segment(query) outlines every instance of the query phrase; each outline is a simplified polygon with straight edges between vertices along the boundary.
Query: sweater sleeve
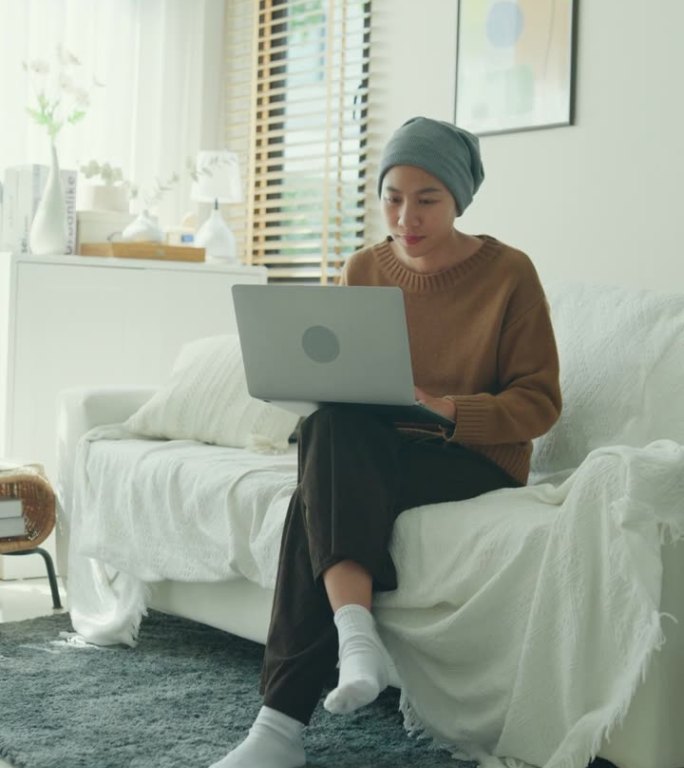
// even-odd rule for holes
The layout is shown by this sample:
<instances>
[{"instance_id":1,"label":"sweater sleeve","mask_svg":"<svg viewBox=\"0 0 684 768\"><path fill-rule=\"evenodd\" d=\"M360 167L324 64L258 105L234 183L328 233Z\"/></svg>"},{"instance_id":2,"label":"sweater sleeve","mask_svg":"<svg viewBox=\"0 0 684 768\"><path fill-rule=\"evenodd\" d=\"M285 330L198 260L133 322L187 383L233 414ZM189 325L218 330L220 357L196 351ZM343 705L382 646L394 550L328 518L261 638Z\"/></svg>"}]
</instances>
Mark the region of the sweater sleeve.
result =
<instances>
[{"instance_id":1,"label":"sweater sleeve","mask_svg":"<svg viewBox=\"0 0 684 768\"><path fill-rule=\"evenodd\" d=\"M476 445L487 445L526 442L545 433L558 420L562 406L559 382L559 366L556 345L547 302L542 298L502 330L498 350L499 392L447 397L456 405L456 428L448 439L454 442Z\"/></svg>"}]
</instances>

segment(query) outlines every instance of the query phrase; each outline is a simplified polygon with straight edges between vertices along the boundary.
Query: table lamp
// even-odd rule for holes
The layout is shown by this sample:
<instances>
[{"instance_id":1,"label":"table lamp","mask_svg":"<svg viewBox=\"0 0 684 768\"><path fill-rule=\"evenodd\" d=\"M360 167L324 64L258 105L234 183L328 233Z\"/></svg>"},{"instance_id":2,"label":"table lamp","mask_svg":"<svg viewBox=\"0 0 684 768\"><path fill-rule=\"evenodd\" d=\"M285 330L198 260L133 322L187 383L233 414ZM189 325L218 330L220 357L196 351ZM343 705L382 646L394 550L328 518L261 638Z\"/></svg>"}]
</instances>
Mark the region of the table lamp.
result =
<instances>
[{"instance_id":1,"label":"table lamp","mask_svg":"<svg viewBox=\"0 0 684 768\"><path fill-rule=\"evenodd\" d=\"M195 245L205 248L205 258L209 261L237 262L235 237L219 210L219 204L242 202L240 173L237 153L219 150L216 151L199 151L197 157L197 180L192 184L191 197L195 202L213 202L213 208L208 218L200 227L195 236Z\"/></svg>"}]
</instances>

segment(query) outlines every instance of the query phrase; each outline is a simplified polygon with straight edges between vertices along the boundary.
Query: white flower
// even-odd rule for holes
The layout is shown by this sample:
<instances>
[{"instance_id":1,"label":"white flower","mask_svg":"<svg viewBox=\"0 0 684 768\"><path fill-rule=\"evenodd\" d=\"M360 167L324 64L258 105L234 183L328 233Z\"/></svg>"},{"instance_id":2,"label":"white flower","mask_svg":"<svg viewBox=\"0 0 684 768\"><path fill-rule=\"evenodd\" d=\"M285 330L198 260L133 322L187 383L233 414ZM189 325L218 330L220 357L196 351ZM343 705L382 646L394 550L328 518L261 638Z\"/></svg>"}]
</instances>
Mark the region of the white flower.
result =
<instances>
[{"instance_id":1,"label":"white flower","mask_svg":"<svg viewBox=\"0 0 684 768\"><path fill-rule=\"evenodd\" d=\"M38 75L45 75L49 74L50 70L49 64L44 60L40 59L35 59L28 63L28 65L24 64L24 69L29 70Z\"/></svg>"},{"instance_id":2,"label":"white flower","mask_svg":"<svg viewBox=\"0 0 684 768\"><path fill-rule=\"evenodd\" d=\"M35 96L35 106L27 106L27 111L37 124L45 127L50 138L54 141L64 125L80 122L85 116L87 108L91 105L89 92L77 81L75 69L81 65L79 58L59 44L56 50L56 66L52 71L49 62L39 59L35 59L21 64L31 79ZM94 83L100 84L93 78Z\"/></svg>"}]
</instances>

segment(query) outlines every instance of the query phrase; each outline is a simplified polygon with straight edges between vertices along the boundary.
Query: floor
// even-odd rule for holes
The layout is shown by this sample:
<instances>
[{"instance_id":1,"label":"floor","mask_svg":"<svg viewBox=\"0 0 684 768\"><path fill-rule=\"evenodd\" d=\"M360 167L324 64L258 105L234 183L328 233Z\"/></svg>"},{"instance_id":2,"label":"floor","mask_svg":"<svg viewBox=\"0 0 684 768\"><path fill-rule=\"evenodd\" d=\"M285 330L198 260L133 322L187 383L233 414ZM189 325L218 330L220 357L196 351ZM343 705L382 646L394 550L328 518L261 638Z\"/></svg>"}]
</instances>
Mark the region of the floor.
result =
<instances>
[{"instance_id":1,"label":"floor","mask_svg":"<svg viewBox=\"0 0 684 768\"><path fill-rule=\"evenodd\" d=\"M52 606L50 587L46 578L36 578L13 581L0 581L0 623L16 621L47 615L54 613ZM616 768L610 763L598 759L587 768ZM61 602L65 603L66 598L63 584L59 583ZM0 768L12 768L14 767L0 759Z\"/></svg>"},{"instance_id":2,"label":"floor","mask_svg":"<svg viewBox=\"0 0 684 768\"><path fill-rule=\"evenodd\" d=\"M0 581L0 622L13 622L45 615L53 614L51 593L47 578L36 578L13 581ZM62 584L59 583L61 602L65 604L65 594ZM13 768L8 764L0 759L0 768Z\"/></svg>"}]
</instances>

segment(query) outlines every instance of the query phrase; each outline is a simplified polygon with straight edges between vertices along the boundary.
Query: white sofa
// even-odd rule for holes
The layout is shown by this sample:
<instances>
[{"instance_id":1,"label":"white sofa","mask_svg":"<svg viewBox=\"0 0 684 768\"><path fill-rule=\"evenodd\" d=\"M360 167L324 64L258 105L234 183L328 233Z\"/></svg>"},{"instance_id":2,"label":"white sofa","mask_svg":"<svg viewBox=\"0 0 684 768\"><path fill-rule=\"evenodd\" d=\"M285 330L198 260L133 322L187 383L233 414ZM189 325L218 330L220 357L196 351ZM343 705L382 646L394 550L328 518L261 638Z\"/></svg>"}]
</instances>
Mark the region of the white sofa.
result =
<instances>
[{"instance_id":1,"label":"white sofa","mask_svg":"<svg viewBox=\"0 0 684 768\"><path fill-rule=\"evenodd\" d=\"M532 484L525 489L499 491L472 501L410 510L400 517L393 548L401 588L375 601L380 630L397 665L395 681L406 689L402 702L407 721L443 740L454 740L486 765L521 764L582 768L595 753L622 768L684 768L684 558L684 297L577 284L547 286L561 358L565 410L555 429L535 443ZM103 425L120 425L154 394L147 389L73 390L63 393L60 406L58 556L77 630L96 633L109 620L110 638L125 635L147 607L178 614L263 643L268 623L279 533L288 496L294 486L295 454L274 456L187 441L141 440L117 427L90 431ZM160 543L169 542L190 508L201 514L191 536L166 553ZM226 546L226 572L222 572L212 548L217 540ZM223 529L204 530L215 502ZM212 483L229 488L227 497L201 496ZM187 506L188 495L200 492L202 509ZM170 500L170 488L185 498ZM242 545L233 544L241 527Z\"/></svg>"}]
</instances>

